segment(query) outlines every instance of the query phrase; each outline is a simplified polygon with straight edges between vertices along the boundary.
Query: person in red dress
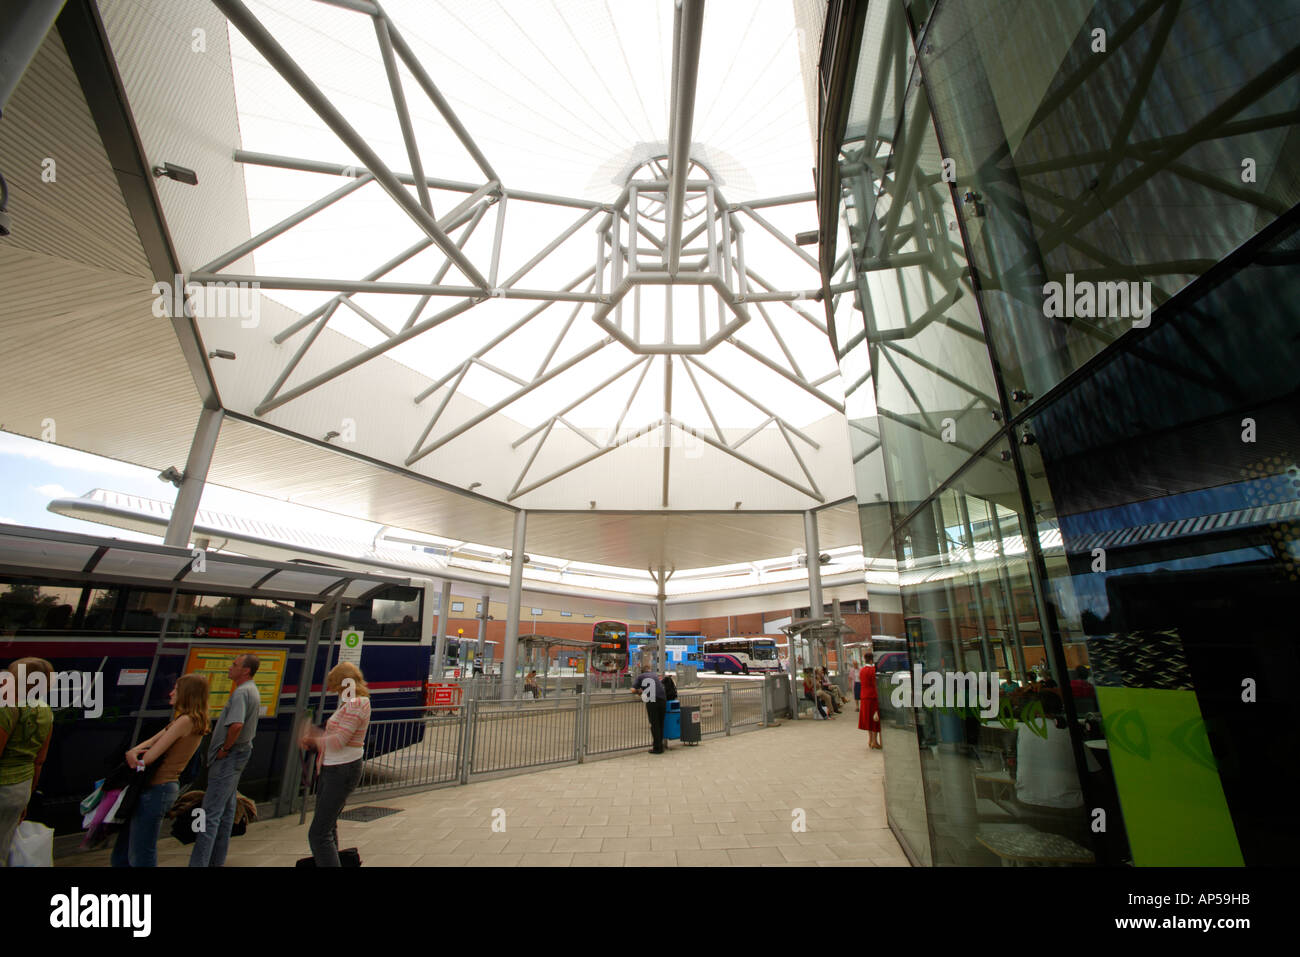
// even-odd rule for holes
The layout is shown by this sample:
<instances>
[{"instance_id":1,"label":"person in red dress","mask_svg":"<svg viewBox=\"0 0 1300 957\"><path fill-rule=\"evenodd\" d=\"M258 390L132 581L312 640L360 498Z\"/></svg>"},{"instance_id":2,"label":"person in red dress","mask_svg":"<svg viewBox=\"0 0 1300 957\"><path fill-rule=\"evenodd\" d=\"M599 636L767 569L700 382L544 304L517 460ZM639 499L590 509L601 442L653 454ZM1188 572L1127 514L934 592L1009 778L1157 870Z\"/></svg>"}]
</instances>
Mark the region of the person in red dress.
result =
<instances>
[{"instance_id":1,"label":"person in red dress","mask_svg":"<svg viewBox=\"0 0 1300 957\"><path fill-rule=\"evenodd\" d=\"M882 745L880 737L881 727L879 716L879 704L877 694L875 672L872 653L868 652L864 664L859 674L859 680L861 692L860 702L859 729L869 731L869 747L873 749L881 749Z\"/></svg>"}]
</instances>

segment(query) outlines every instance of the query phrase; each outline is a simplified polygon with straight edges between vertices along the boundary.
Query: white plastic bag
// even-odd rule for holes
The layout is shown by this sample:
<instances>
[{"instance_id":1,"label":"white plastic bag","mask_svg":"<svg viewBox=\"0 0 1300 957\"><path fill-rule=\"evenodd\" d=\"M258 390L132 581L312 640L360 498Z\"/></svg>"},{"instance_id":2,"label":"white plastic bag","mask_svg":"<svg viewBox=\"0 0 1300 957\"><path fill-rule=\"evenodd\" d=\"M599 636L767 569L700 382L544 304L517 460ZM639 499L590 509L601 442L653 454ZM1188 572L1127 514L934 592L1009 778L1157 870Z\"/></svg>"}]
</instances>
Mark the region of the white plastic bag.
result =
<instances>
[{"instance_id":1,"label":"white plastic bag","mask_svg":"<svg viewBox=\"0 0 1300 957\"><path fill-rule=\"evenodd\" d=\"M18 826L11 843L8 861L8 867L52 867L53 830L45 825L25 820Z\"/></svg>"}]
</instances>

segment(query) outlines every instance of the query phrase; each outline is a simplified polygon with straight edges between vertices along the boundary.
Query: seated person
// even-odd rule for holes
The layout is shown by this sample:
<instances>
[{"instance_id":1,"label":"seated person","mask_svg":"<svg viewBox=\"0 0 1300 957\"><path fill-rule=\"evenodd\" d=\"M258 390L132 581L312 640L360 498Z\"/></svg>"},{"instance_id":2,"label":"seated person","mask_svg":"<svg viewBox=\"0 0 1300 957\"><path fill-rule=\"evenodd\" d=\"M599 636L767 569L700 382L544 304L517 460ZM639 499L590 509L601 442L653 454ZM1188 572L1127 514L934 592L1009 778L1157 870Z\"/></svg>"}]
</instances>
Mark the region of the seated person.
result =
<instances>
[{"instance_id":1,"label":"seated person","mask_svg":"<svg viewBox=\"0 0 1300 957\"><path fill-rule=\"evenodd\" d=\"M812 669L805 668L803 674L803 689L804 697L813 703L819 717L825 718L831 716L827 713L831 705L831 700L828 694L815 686Z\"/></svg>"},{"instance_id":2,"label":"seated person","mask_svg":"<svg viewBox=\"0 0 1300 957\"><path fill-rule=\"evenodd\" d=\"M839 688L831 682L825 670L818 667L815 671L815 679L820 690L830 698L834 713L842 713L843 695Z\"/></svg>"},{"instance_id":3,"label":"seated person","mask_svg":"<svg viewBox=\"0 0 1300 957\"><path fill-rule=\"evenodd\" d=\"M532 694L534 699L540 698L540 688L537 681L537 675L535 670L531 670L525 675L524 682L524 692Z\"/></svg>"},{"instance_id":4,"label":"seated person","mask_svg":"<svg viewBox=\"0 0 1300 957\"><path fill-rule=\"evenodd\" d=\"M822 702L822 692L816 692L813 683L813 668L803 668L803 697L812 702L818 718L827 718L826 709Z\"/></svg>"}]
</instances>

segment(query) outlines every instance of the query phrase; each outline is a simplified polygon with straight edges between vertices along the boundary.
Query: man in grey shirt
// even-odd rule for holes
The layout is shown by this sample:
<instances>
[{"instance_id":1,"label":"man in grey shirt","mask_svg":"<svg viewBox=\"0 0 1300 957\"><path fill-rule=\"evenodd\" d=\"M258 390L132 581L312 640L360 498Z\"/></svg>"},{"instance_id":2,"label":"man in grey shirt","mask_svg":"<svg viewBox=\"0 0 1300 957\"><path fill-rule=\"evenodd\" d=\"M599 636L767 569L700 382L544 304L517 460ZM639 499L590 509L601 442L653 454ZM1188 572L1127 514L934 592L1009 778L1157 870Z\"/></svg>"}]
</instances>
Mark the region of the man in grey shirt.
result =
<instances>
[{"instance_id":1,"label":"man in grey shirt","mask_svg":"<svg viewBox=\"0 0 1300 957\"><path fill-rule=\"evenodd\" d=\"M191 867L224 866L237 806L237 789L240 776L252 753L252 742L261 708L260 695L252 679L261 663L255 654L240 654L233 660L228 672L232 685L232 691L214 726L208 754L209 764L208 782L203 801L203 826L199 833L189 863Z\"/></svg>"}]
</instances>

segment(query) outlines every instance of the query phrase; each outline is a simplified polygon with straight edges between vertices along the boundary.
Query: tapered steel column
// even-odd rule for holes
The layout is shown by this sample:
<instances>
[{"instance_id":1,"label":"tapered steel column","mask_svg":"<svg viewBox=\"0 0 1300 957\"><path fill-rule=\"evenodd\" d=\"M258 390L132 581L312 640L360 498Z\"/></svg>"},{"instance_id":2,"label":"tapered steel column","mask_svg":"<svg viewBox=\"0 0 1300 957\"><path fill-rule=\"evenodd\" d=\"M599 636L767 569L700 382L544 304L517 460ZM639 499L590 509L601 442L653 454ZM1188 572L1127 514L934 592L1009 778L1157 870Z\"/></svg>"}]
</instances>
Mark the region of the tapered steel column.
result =
<instances>
[{"instance_id":1,"label":"tapered steel column","mask_svg":"<svg viewBox=\"0 0 1300 957\"><path fill-rule=\"evenodd\" d=\"M184 476L173 506L172 513L164 539L165 545L183 548L188 546L198 508L219 434L224 412L220 409L202 408L185 467Z\"/></svg>"},{"instance_id":2,"label":"tapered steel column","mask_svg":"<svg viewBox=\"0 0 1300 957\"><path fill-rule=\"evenodd\" d=\"M433 663L431 674L435 680L440 680L444 677L445 669L447 641L447 630L451 601L451 581L443 581L438 608L438 620Z\"/></svg>"},{"instance_id":3,"label":"tapered steel column","mask_svg":"<svg viewBox=\"0 0 1300 957\"><path fill-rule=\"evenodd\" d=\"M3 35L0 35L0 115L30 63L34 58L64 4L64 0L19 0L6 11Z\"/></svg>"},{"instance_id":4,"label":"tapered steel column","mask_svg":"<svg viewBox=\"0 0 1300 957\"><path fill-rule=\"evenodd\" d=\"M674 38L673 97L669 136L669 176L667 220L667 241L665 245L665 261L669 274L676 273L679 267L682 246L684 201L689 162L704 7L703 0L680 0L675 25L679 28Z\"/></svg>"},{"instance_id":5,"label":"tapered steel column","mask_svg":"<svg viewBox=\"0 0 1300 957\"><path fill-rule=\"evenodd\" d=\"M822 617L823 611L823 602L820 571L820 551L816 513L810 510L804 513L804 525L807 556L807 569L810 607L809 618L814 619Z\"/></svg>"},{"instance_id":6,"label":"tapered steel column","mask_svg":"<svg viewBox=\"0 0 1300 957\"><path fill-rule=\"evenodd\" d=\"M513 544L507 606L507 617L502 667L501 698L506 699L513 698L518 645L522 578L526 541L526 512L521 509L515 514Z\"/></svg>"}]
</instances>

